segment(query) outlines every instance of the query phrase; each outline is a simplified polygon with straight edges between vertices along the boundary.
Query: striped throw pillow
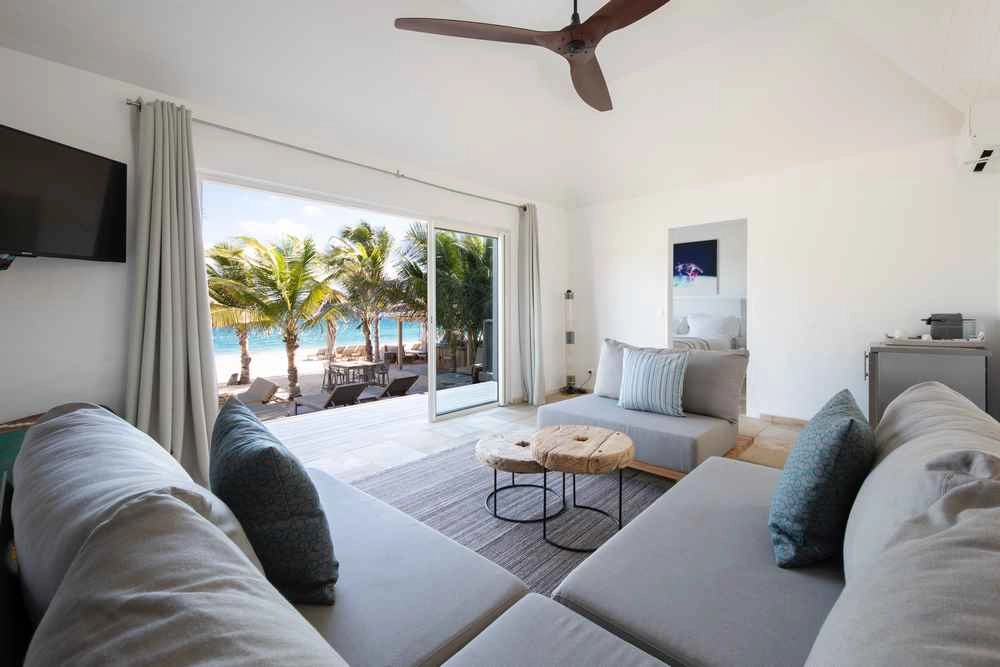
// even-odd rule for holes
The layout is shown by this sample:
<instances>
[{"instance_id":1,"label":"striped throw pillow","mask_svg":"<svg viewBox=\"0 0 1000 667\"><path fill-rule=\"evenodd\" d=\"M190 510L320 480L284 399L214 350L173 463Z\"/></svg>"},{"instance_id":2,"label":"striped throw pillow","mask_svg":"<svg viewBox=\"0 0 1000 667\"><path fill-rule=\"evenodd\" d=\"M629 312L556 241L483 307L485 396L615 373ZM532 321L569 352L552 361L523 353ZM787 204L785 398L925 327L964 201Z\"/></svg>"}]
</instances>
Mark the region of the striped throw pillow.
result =
<instances>
[{"instance_id":1,"label":"striped throw pillow","mask_svg":"<svg viewBox=\"0 0 1000 667\"><path fill-rule=\"evenodd\" d=\"M682 405L682 396L684 377L688 362L688 352L674 353L653 352L624 348L623 369L619 404L622 408L651 412L680 417L684 416Z\"/></svg>"}]
</instances>

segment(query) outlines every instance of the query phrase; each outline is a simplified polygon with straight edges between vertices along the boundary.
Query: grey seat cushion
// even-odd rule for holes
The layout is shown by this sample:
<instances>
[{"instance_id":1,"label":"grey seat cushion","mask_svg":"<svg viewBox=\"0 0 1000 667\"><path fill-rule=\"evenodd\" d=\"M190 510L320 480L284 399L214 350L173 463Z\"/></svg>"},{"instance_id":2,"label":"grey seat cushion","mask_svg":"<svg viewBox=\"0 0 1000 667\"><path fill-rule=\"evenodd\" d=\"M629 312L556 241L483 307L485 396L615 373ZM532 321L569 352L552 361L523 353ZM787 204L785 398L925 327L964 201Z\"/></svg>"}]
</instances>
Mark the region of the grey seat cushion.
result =
<instances>
[{"instance_id":1,"label":"grey seat cushion","mask_svg":"<svg viewBox=\"0 0 1000 667\"><path fill-rule=\"evenodd\" d=\"M904 665L911 667L956 665L985 667L1000 664L1000 635L997 631L997 604L1000 574L1000 482L993 478L980 478L950 489L926 511L903 522L880 556L862 570L854 572L816 639L807 664L811 667L866 667L870 665ZM1000 460L991 455L979 453L988 468L1000 468Z\"/></svg>"},{"instance_id":2,"label":"grey seat cushion","mask_svg":"<svg viewBox=\"0 0 1000 667\"><path fill-rule=\"evenodd\" d=\"M895 399L886 409L876 431L877 463L864 482L851 509L844 540L843 558L846 578L850 581L856 572L863 572L881 558L881 553L904 521L924 512L946 492L957 480L952 471L931 469L931 464L944 454L961 450L978 450L1000 456L1000 424L966 398L941 383L929 382L913 386Z\"/></svg>"},{"instance_id":3,"label":"grey seat cushion","mask_svg":"<svg viewBox=\"0 0 1000 667\"><path fill-rule=\"evenodd\" d=\"M186 496L201 507L209 507L212 519L244 552L259 569L260 564L238 520L220 499L196 483L171 455L148 436L107 410L96 405L77 403L54 408L29 430L13 467L14 485L12 516L26 606L35 621L40 619L87 536L125 502L153 491L169 489L189 491Z\"/></svg>"},{"instance_id":4,"label":"grey seat cushion","mask_svg":"<svg viewBox=\"0 0 1000 667\"><path fill-rule=\"evenodd\" d=\"M309 470L329 520L341 570L334 606L296 605L299 610L349 664L366 666L439 664L450 657L529 591L523 583L502 568L392 507L320 471Z\"/></svg>"},{"instance_id":5,"label":"grey seat cushion","mask_svg":"<svg viewBox=\"0 0 1000 667\"><path fill-rule=\"evenodd\" d=\"M533 593L523 598L450 660L445 664L451 667L505 667L511 665L598 665L663 667L663 663L581 616L546 597Z\"/></svg>"},{"instance_id":6,"label":"grey seat cushion","mask_svg":"<svg viewBox=\"0 0 1000 667\"><path fill-rule=\"evenodd\" d=\"M33 637L25 662L28 667L60 665L200 666L251 665L341 666L347 664L269 583L250 560L209 520L211 516L170 492L152 492L127 502L94 528L80 548ZM188 491L174 490L174 494L191 495Z\"/></svg>"},{"instance_id":7,"label":"grey seat cushion","mask_svg":"<svg viewBox=\"0 0 1000 667\"><path fill-rule=\"evenodd\" d=\"M774 564L767 520L771 497L780 471L735 460L712 458L693 471L574 570L555 592L554 598L599 623L646 651L675 666L763 666L802 665L827 614L844 586L839 562L795 570L781 569Z\"/></svg>"},{"instance_id":8,"label":"grey seat cushion","mask_svg":"<svg viewBox=\"0 0 1000 667\"><path fill-rule=\"evenodd\" d=\"M722 456L736 445L737 426L723 419L692 414L681 417L672 417L659 414L624 409L613 399L592 394L543 406L537 412L538 427L575 424L600 426L623 432L632 438L636 448L636 460L646 463L688 473L710 456Z\"/></svg>"}]
</instances>

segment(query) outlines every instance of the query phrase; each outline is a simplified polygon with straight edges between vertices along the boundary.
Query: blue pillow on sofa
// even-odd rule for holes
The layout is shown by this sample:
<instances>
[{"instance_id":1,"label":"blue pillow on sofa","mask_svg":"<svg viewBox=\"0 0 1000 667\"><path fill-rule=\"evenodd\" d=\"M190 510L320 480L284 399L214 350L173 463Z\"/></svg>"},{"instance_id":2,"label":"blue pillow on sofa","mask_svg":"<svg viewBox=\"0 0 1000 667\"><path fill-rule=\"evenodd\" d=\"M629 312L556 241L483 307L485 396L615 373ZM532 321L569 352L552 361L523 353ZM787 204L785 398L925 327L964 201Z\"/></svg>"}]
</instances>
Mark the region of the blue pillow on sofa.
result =
<instances>
[{"instance_id":1,"label":"blue pillow on sofa","mask_svg":"<svg viewBox=\"0 0 1000 667\"><path fill-rule=\"evenodd\" d=\"M214 426L210 462L210 489L228 505L239 521L260 561L270 582L290 601L309 604L333 604L339 565L335 557L328 523L317 492L305 469L295 456L284 447L246 406L237 400L231 399L221 409Z\"/></svg>"},{"instance_id":2,"label":"blue pillow on sofa","mask_svg":"<svg viewBox=\"0 0 1000 667\"><path fill-rule=\"evenodd\" d=\"M841 553L848 517L855 498L874 461L876 454L874 433L849 391L845 389L833 397L801 431L786 461L771 503L768 525L777 564L782 567L796 567L826 560Z\"/></svg>"}]
</instances>

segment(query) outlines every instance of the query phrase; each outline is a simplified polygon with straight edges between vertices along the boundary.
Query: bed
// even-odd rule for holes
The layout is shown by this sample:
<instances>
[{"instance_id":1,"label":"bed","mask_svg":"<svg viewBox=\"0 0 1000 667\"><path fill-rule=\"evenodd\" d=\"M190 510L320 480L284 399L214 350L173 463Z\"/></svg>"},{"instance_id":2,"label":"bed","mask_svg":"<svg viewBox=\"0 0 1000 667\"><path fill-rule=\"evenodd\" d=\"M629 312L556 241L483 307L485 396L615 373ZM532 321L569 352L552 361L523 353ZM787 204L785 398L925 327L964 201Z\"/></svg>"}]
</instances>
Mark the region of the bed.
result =
<instances>
[{"instance_id":1,"label":"bed","mask_svg":"<svg viewBox=\"0 0 1000 667\"><path fill-rule=\"evenodd\" d=\"M675 297L671 315L672 323L671 335L672 347L677 350L737 350L746 348L746 302L744 298L736 298L715 296L693 297Z\"/></svg>"}]
</instances>

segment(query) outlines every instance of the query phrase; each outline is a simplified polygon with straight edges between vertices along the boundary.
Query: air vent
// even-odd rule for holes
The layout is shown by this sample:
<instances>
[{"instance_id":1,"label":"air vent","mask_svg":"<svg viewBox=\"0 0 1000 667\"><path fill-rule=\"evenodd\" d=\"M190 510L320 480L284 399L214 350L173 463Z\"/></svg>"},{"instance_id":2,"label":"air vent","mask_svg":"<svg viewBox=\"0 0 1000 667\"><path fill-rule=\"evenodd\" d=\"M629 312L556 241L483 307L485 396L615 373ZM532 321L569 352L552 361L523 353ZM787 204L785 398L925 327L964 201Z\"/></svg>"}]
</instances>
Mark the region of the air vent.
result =
<instances>
[{"instance_id":1,"label":"air vent","mask_svg":"<svg viewBox=\"0 0 1000 667\"><path fill-rule=\"evenodd\" d=\"M973 167L973 171L978 173L985 170L994 154L994 150L990 149L987 149L982 151L980 156Z\"/></svg>"}]
</instances>

